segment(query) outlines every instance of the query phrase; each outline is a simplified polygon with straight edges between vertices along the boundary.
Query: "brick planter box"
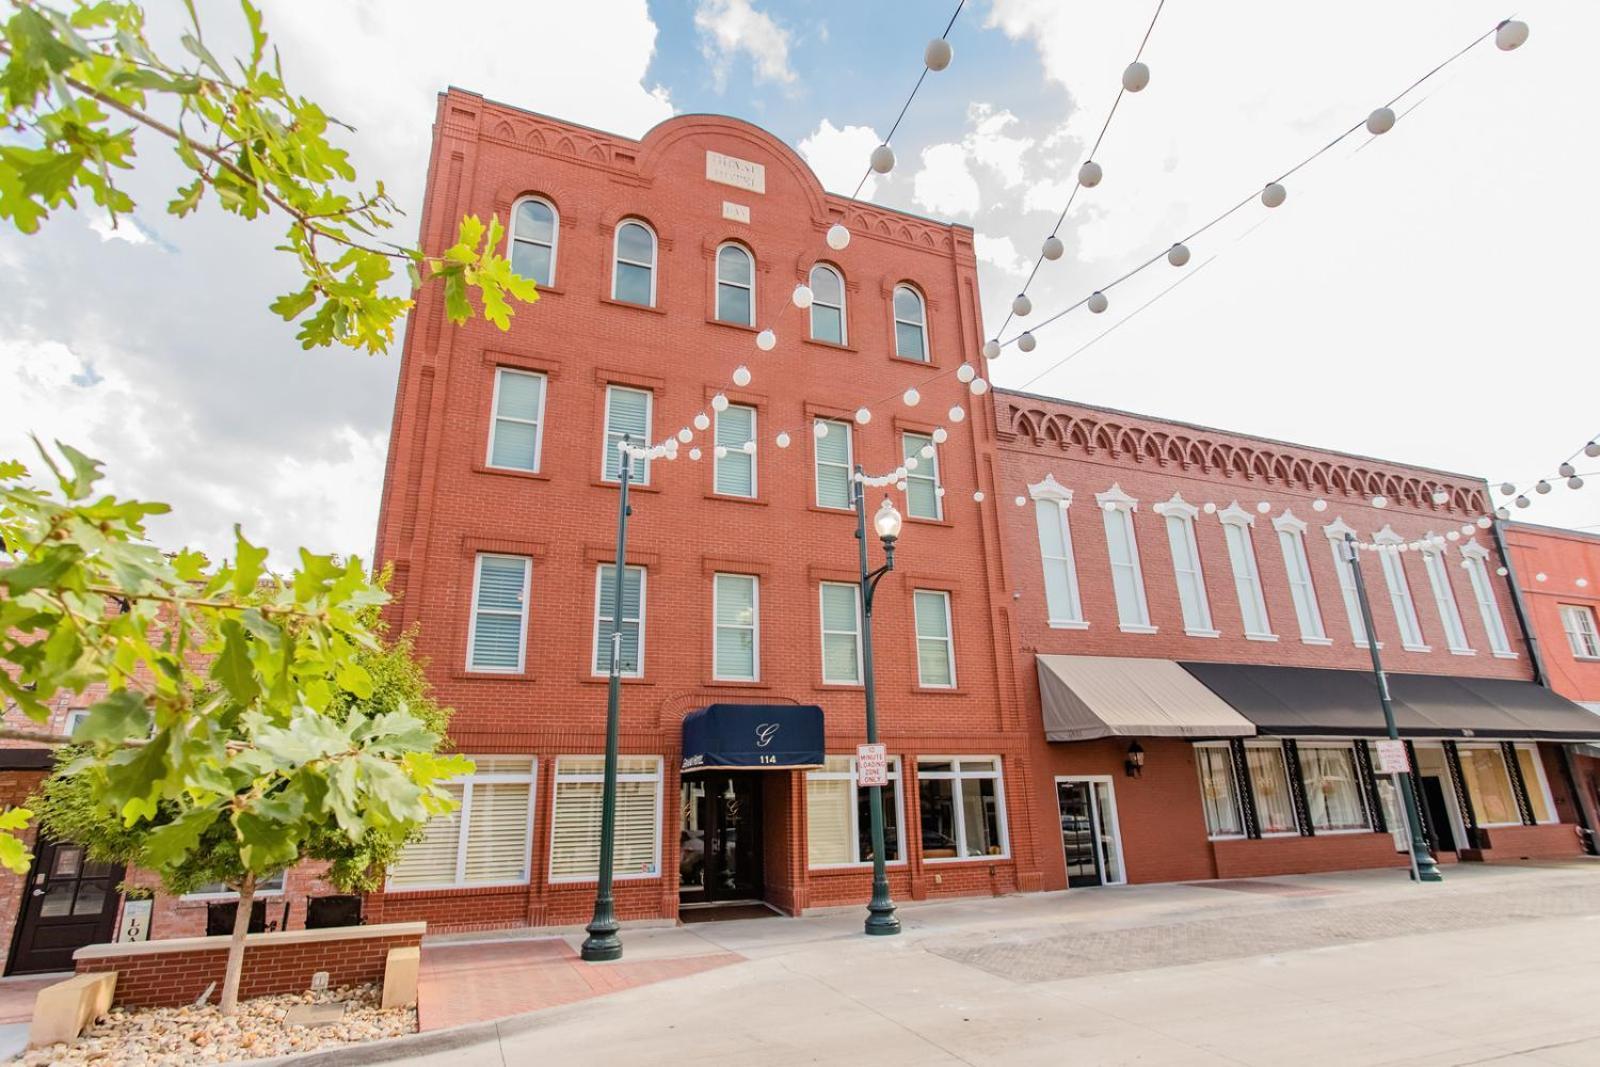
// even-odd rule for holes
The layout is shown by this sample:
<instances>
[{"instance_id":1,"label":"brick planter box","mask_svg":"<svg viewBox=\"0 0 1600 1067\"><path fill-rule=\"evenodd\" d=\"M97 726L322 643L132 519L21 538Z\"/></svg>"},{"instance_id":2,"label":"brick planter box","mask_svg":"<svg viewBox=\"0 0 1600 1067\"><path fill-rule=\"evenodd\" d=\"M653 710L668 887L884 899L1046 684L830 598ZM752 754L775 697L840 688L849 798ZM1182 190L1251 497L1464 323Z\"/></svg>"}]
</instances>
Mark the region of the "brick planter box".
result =
<instances>
[{"instance_id":1,"label":"brick planter box","mask_svg":"<svg viewBox=\"0 0 1600 1067\"><path fill-rule=\"evenodd\" d=\"M427 924L419 922L254 934L247 937L240 991L241 999L308 990L315 971L328 971L330 987L383 981L387 953L394 948L419 946ZM215 981L213 999L220 994L228 946L227 937L201 937L122 944L98 944L79 949L74 955L76 973L118 972L114 1004L132 1007L159 1007L191 1004Z\"/></svg>"}]
</instances>

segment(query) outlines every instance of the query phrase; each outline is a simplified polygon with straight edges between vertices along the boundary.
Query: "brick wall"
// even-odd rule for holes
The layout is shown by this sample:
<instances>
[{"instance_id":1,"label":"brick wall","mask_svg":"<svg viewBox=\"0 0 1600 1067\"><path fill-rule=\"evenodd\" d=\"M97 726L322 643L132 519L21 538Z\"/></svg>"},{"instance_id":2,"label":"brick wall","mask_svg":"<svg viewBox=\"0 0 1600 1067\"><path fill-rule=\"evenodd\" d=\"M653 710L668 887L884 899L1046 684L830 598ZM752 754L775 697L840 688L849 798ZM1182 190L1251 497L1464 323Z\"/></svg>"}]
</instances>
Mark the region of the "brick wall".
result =
<instances>
[{"instance_id":1,"label":"brick wall","mask_svg":"<svg viewBox=\"0 0 1600 1067\"><path fill-rule=\"evenodd\" d=\"M309 990L314 972L328 971L330 988L382 980L388 950L420 945L422 929L365 928L356 936L337 931L291 934L251 935L247 942L240 989L241 999ZM227 939L220 937L81 950L75 967L78 973L117 971L116 1005L165 1007L193 1003L213 981L220 993L227 952Z\"/></svg>"},{"instance_id":2,"label":"brick wall","mask_svg":"<svg viewBox=\"0 0 1600 1067\"><path fill-rule=\"evenodd\" d=\"M1409 866L1408 856L1395 850L1394 839L1389 833L1322 834L1312 837L1275 837L1256 840L1218 840L1213 843L1218 878L1253 878L1272 875L1306 874L1353 869Z\"/></svg>"},{"instance_id":3,"label":"brick wall","mask_svg":"<svg viewBox=\"0 0 1600 1067\"><path fill-rule=\"evenodd\" d=\"M1487 830L1492 847L1483 850L1483 858L1488 862L1552 858L1583 855L1582 837L1574 825L1556 823L1531 826L1492 827Z\"/></svg>"},{"instance_id":4,"label":"brick wall","mask_svg":"<svg viewBox=\"0 0 1600 1067\"><path fill-rule=\"evenodd\" d=\"M5 952L7 964L27 884L27 877L13 872L7 868L0 867L0 940L0 948ZM6 770L0 772L0 810L23 805L45 777L44 771ZM31 849L37 837L37 823L31 823L19 836Z\"/></svg>"}]
</instances>

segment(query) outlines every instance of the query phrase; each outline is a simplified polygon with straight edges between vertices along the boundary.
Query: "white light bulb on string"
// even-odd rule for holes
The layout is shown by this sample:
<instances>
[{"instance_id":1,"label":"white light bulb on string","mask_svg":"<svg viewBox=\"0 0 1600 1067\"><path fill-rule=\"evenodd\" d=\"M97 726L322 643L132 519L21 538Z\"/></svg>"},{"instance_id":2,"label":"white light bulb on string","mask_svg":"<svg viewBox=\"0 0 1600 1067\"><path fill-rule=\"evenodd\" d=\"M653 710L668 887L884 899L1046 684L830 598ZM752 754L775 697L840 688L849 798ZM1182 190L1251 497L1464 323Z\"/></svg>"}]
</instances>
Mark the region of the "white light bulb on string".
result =
<instances>
[{"instance_id":1,"label":"white light bulb on string","mask_svg":"<svg viewBox=\"0 0 1600 1067\"><path fill-rule=\"evenodd\" d=\"M1501 484L1499 491L1503 495L1509 496L1512 495L1517 491L1515 485L1509 482Z\"/></svg>"},{"instance_id":2,"label":"white light bulb on string","mask_svg":"<svg viewBox=\"0 0 1600 1067\"><path fill-rule=\"evenodd\" d=\"M1095 291L1086 301L1087 306L1090 311L1097 314L1104 312L1108 306L1108 300L1102 291Z\"/></svg>"},{"instance_id":3,"label":"white light bulb on string","mask_svg":"<svg viewBox=\"0 0 1600 1067\"><path fill-rule=\"evenodd\" d=\"M935 449L932 444L922 445L919 451L919 455L925 459L931 459L934 455Z\"/></svg>"},{"instance_id":4,"label":"white light bulb on string","mask_svg":"<svg viewBox=\"0 0 1600 1067\"><path fill-rule=\"evenodd\" d=\"M1052 261L1059 260L1064 253L1064 244L1057 235L1051 234L1042 242L1041 253L1044 259Z\"/></svg>"},{"instance_id":5,"label":"white light bulb on string","mask_svg":"<svg viewBox=\"0 0 1600 1067\"><path fill-rule=\"evenodd\" d=\"M702 450L698 447L693 447L688 453L690 460L698 462L702 457Z\"/></svg>"},{"instance_id":6,"label":"white light bulb on string","mask_svg":"<svg viewBox=\"0 0 1600 1067\"><path fill-rule=\"evenodd\" d=\"M973 365L964 363L957 368L956 376L963 384L971 382L976 376L976 369Z\"/></svg>"},{"instance_id":7,"label":"white light bulb on string","mask_svg":"<svg viewBox=\"0 0 1600 1067\"><path fill-rule=\"evenodd\" d=\"M1463 524L1460 528L1461 534L1465 536L1471 536L1474 532L1475 527L1471 524Z\"/></svg>"},{"instance_id":8,"label":"white light bulb on string","mask_svg":"<svg viewBox=\"0 0 1600 1067\"><path fill-rule=\"evenodd\" d=\"M913 456L906 459L904 465L904 469L909 471L917 469L920 464L918 458Z\"/></svg>"},{"instance_id":9,"label":"white light bulb on string","mask_svg":"<svg viewBox=\"0 0 1600 1067\"><path fill-rule=\"evenodd\" d=\"M811 306L814 299L814 293L808 285L801 283L795 286L791 298L795 307L803 309Z\"/></svg>"},{"instance_id":10,"label":"white light bulb on string","mask_svg":"<svg viewBox=\"0 0 1600 1067\"><path fill-rule=\"evenodd\" d=\"M1583 450L1585 456L1592 458L1600 457L1600 438L1586 445Z\"/></svg>"},{"instance_id":11,"label":"white light bulb on string","mask_svg":"<svg viewBox=\"0 0 1600 1067\"><path fill-rule=\"evenodd\" d=\"M776 435L775 442L776 446L781 449L787 449L791 443L791 439L790 435L786 430Z\"/></svg>"},{"instance_id":12,"label":"white light bulb on string","mask_svg":"<svg viewBox=\"0 0 1600 1067\"><path fill-rule=\"evenodd\" d=\"M1271 504L1266 501L1262 501L1257 504L1257 511L1261 514L1268 514L1271 510Z\"/></svg>"},{"instance_id":13,"label":"white light bulb on string","mask_svg":"<svg viewBox=\"0 0 1600 1067\"><path fill-rule=\"evenodd\" d=\"M1476 520L1476 526L1481 529L1488 529L1492 526L1493 520L1487 515L1481 516Z\"/></svg>"},{"instance_id":14,"label":"white light bulb on string","mask_svg":"<svg viewBox=\"0 0 1600 1067\"><path fill-rule=\"evenodd\" d=\"M1311 505L1312 509L1317 512L1324 512L1328 506L1326 500L1318 498L1314 500Z\"/></svg>"},{"instance_id":15,"label":"white light bulb on string","mask_svg":"<svg viewBox=\"0 0 1600 1067\"><path fill-rule=\"evenodd\" d=\"M948 413L948 417L952 423L960 423L964 421L966 417L966 412L961 406L956 405L951 407Z\"/></svg>"},{"instance_id":16,"label":"white light bulb on string","mask_svg":"<svg viewBox=\"0 0 1600 1067\"><path fill-rule=\"evenodd\" d=\"M859 425L866 425L871 421L872 415L871 411L864 406L857 409L854 415L855 422Z\"/></svg>"},{"instance_id":17,"label":"white light bulb on string","mask_svg":"<svg viewBox=\"0 0 1600 1067\"><path fill-rule=\"evenodd\" d=\"M1392 129L1396 121L1395 111L1385 105L1374 110L1369 115L1366 121L1366 127L1369 133L1375 136L1381 135Z\"/></svg>"},{"instance_id":18,"label":"white light bulb on string","mask_svg":"<svg viewBox=\"0 0 1600 1067\"><path fill-rule=\"evenodd\" d=\"M1106 512L1113 512L1117 510L1118 506L1116 502L1108 501L1101 505Z\"/></svg>"},{"instance_id":19,"label":"white light bulb on string","mask_svg":"<svg viewBox=\"0 0 1600 1067\"><path fill-rule=\"evenodd\" d=\"M704 431L710 427L710 418L703 412L697 414L693 419L693 425L697 430Z\"/></svg>"},{"instance_id":20,"label":"white light bulb on string","mask_svg":"<svg viewBox=\"0 0 1600 1067\"><path fill-rule=\"evenodd\" d=\"M1566 481L1569 488L1574 490L1582 488L1584 482L1581 476L1573 476Z\"/></svg>"},{"instance_id":21,"label":"white light bulb on string","mask_svg":"<svg viewBox=\"0 0 1600 1067\"><path fill-rule=\"evenodd\" d=\"M938 486L935 491L937 497L942 499L946 494L946 489L942 486Z\"/></svg>"},{"instance_id":22,"label":"white light bulb on string","mask_svg":"<svg viewBox=\"0 0 1600 1067\"><path fill-rule=\"evenodd\" d=\"M1189 262L1191 255L1189 248L1181 242L1177 242L1168 250L1167 257L1169 264L1175 267L1182 267Z\"/></svg>"},{"instance_id":23,"label":"white light bulb on string","mask_svg":"<svg viewBox=\"0 0 1600 1067\"><path fill-rule=\"evenodd\" d=\"M1547 480L1542 479L1535 485L1535 490L1538 494L1543 495L1550 493L1552 488L1550 484Z\"/></svg>"},{"instance_id":24,"label":"white light bulb on string","mask_svg":"<svg viewBox=\"0 0 1600 1067\"><path fill-rule=\"evenodd\" d=\"M1518 495L1515 500L1514 503L1516 507L1525 509L1530 506L1531 502L1527 496L1523 495Z\"/></svg>"},{"instance_id":25,"label":"white light bulb on string","mask_svg":"<svg viewBox=\"0 0 1600 1067\"><path fill-rule=\"evenodd\" d=\"M1035 348L1037 343L1036 339L1031 332L1026 331L1017 338L1017 346L1023 353L1032 352Z\"/></svg>"},{"instance_id":26,"label":"white light bulb on string","mask_svg":"<svg viewBox=\"0 0 1600 1067\"><path fill-rule=\"evenodd\" d=\"M1132 93L1137 93L1143 90L1149 84L1150 72L1147 65L1139 61L1134 61L1127 66L1122 75L1122 85L1125 91Z\"/></svg>"},{"instance_id":27,"label":"white light bulb on string","mask_svg":"<svg viewBox=\"0 0 1600 1067\"><path fill-rule=\"evenodd\" d=\"M908 484L904 481L900 481L896 483L896 489L903 493L908 491Z\"/></svg>"},{"instance_id":28,"label":"white light bulb on string","mask_svg":"<svg viewBox=\"0 0 1600 1067\"><path fill-rule=\"evenodd\" d=\"M1019 495L1014 498L1015 507L1024 507L1026 504L1026 497Z\"/></svg>"},{"instance_id":29,"label":"white light bulb on string","mask_svg":"<svg viewBox=\"0 0 1600 1067\"><path fill-rule=\"evenodd\" d=\"M1495 513L1496 517L1502 520L1507 520L1510 516L1510 509L1502 506L1496 509Z\"/></svg>"},{"instance_id":30,"label":"white light bulb on string","mask_svg":"<svg viewBox=\"0 0 1600 1067\"><path fill-rule=\"evenodd\" d=\"M680 442L687 444L693 439L693 433L687 426L678 431L677 437Z\"/></svg>"},{"instance_id":31,"label":"white light bulb on string","mask_svg":"<svg viewBox=\"0 0 1600 1067\"><path fill-rule=\"evenodd\" d=\"M985 497L985 495L982 490L976 490L972 495L972 499L977 503L982 503Z\"/></svg>"},{"instance_id":32,"label":"white light bulb on string","mask_svg":"<svg viewBox=\"0 0 1600 1067\"><path fill-rule=\"evenodd\" d=\"M728 454L727 447L723 445L717 445L714 449L715 458L720 459L726 458L727 454Z\"/></svg>"},{"instance_id":33,"label":"white light bulb on string","mask_svg":"<svg viewBox=\"0 0 1600 1067\"><path fill-rule=\"evenodd\" d=\"M943 427L938 427L933 430L931 435L933 442L937 444L943 443L947 440L949 435L947 430Z\"/></svg>"},{"instance_id":34,"label":"white light bulb on string","mask_svg":"<svg viewBox=\"0 0 1600 1067\"><path fill-rule=\"evenodd\" d=\"M935 72L941 72L948 67L953 57L953 48L945 38L935 38L926 45L924 56L924 63L928 70Z\"/></svg>"},{"instance_id":35,"label":"white light bulb on string","mask_svg":"<svg viewBox=\"0 0 1600 1067\"><path fill-rule=\"evenodd\" d=\"M1455 530L1451 530L1446 533L1446 539L1453 542L1459 540L1460 536L1459 532Z\"/></svg>"},{"instance_id":36,"label":"white light bulb on string","mask_svg":"<svg viewBox=\"0 0 1600 1067\"><path fill-rule=\"evenodd\" d=\"M920 403L921 397L920 392L914 387L910 387L904 393L902 397L903 403L909 407L915 407Z\"/></svg>"},{"instance_id":37,"label":"white light bulb on string","mask_svg":"<svg viewBox=\"0 0 1600 1067\"><path fill-rule=\"evenodd\" d=\"M871 153L870 162L871 169L878 174L888 174L895 166L896 158L893 150L889 144L885 143L876 147Z\"/></svg>"},{"instance_id":38,"label":"white light bulb on string","mask_svg":"<svg viewBox=\"0 0 1600 1067\"><path fill-rule=\"evenodd\" d=\"M1387 498L1380 495L1372 498L1371 503L1372 507L1379 509L1387 508L1388 502Z\"/></svg>"},{"instance_id":39,"label":"white light bulb on string","mask_svg":"<svg viewBox=\"0 0 1600 1067\"><path fill-rule=\"evenodd\" d=\"M1032 304L1026 293L1020 293L1013 299L1012 310L1013 314L1018 317L1025 317L1032 311Z\"/></svg>"},{"instance_id":40,"label":"white light bulb on string","mask_svg":"<svg viewBox=\"0 0 1600 1067\"><path fill-rule=\"evenodd\" d=\"M830 226L825 235L826 242L830 248L836 251L844 250L849 244L851 239L850 231L842 223L836 222Z\"/></svg>"},{"instance_id":41,"label":"white light bulb on string","mask_svg":"<svg viewBox=\"0 0 1600 1067\"><path fill-rule=\"evenodd\" d=\"M1431 496L1432 502L1436 505L1443 505L1449 502L1449 495L1447 491L1441 490L1435 490Z\"/></svg>"},{"instance_id":42,"label":"white light bulb on string","mask_svg":"<svg viewBox=\"0 0 1600 1067\"><path fill-rule=\"evenodd\" d=\"M1503 51L1511 51L1517 49L1529 38L1529 28L1526 23L1516 20L1507 19L1497 26L1495 37L1496 47Z\"/></svg>"},{"instance_id":43,"label":"white light bulb on string","mask_svg":"<svg viewBox=\"0 0 1600 1067\"><path fill-rule=\"evenodd\" d=\"M1269 208L1275 208L1282 205L1286 198L1286 190L1284 186L1276 181L1265 185L1260 198L1262 203Z\"/></svg>"},{"instance_id":44,"label":"white light bulb on string","mask_svg":"<svg viewBox=\"0 0 1600 1067\"><path fill-rule=\"evenodd\" d=\"M997 339L992 339L985 342L982 348L983 357L991 361L998 359L1001 354L1001 345Z\"/></svg>"},{"instance_id":45,"label":"white light bulb on string","mask_svg":"<svg viewBox=\"0 0 1600 1067\"><path fill-rule=\"evenodd\" d=\"M752 379L752 375L747 367L741 365L734 370L731 376L733 383L739 387L744 387L749 385Z\"/></svg>"},{"instance_id":46,"label":"white light bulb on string","mask_svg":"<svg viewBox=\"0 0 1600 1067\"><path fill-rule=\"evenodd\" d=\"M1497 576L1504 577L1508 576L1509 572L1505 566L1496 567L1496 572Z\"/></svg>"},{"instance_id":47,"label":"white light bulb on string","mask_svg":"<svg viewBox=\"0 0 1600 1067\"><path fill-rule=\"evenodd\" d=\"M823 439L827 437L829 430L828 423L824 421L816 421L813 426L813 432L816 439Z\"/></svg>"},{"instance_id":48,"label":"white light bulb on string","mask_svg":"<svg viewBox=\"0 0 1600 1067\"><path fill-rule=\"evenodd\" d=\"M721 413L726 410L730 403L724 393L715 394L711 401L711 406L715 412Z\"/></svg>"},{"instance_id":49,"label":"white light bulb on string","mask_svg":"<svg viewBox=\"0 0 1600 1067\"><path fill-rule=\"evenodd\" d=\"M909 467L904 463L894 470L894 475L897 479L902 481L906 479Z\"/></svg>"},{"instance_id":50,"label":"white light bulb on string","mask_svg":"<svg viewBox=\"0 0 1600 1067\"><path fill-rule=\"evenodd\" d=\"M1217 505L1213 502L1206 502L1203 506L1203 511L1207 514L1214 514L1218 510Z\"/></svg>"},{"instance_id":51,"label":"white light bulb on string","mask_svg":"<svg viewBox=\"0 0 1600 1067\"><path fill-rule=\"evenodd\" d=\"M753 441L746 441L742 446L742 451L748 455L754 455L756 451L756 443Z\"/></svg>"},{"instance_id":52,"label":"white light bulb on string","mask_svg":"<svg viewBox=\"0 0 1600 1067\"><path fill-rule=\"evenodd\" d=\"M982 395L988 391L989 385L985 379L978 377L973 380L969 385L970 392L974 395Z\"/></svg>"},{"instance_id":53,"label":"white light bulb on string","mask_svg":"<svg viewBox=\"0 0 1600 1067\"><path fill-rule=\"evenodd\" d=\"M1535 581L1542 583L1548 581L1548 576L1545 572L1540 572L1535 575Z\"/></svg>"},{"instance_id":54,"label":"white light bulb on string","mask_svg":"<svg viewBox=\"0 0 1600 1067\"><path fill-rule=\"evenodd\" d=\"M1100 164L1092 160L1087 160L1079 167L1078 178L1081 185L1086 188L1091 188L1097 186L1103 178L1103 170Z\"/></svg>"},{"instance_id":55,"label":"white light bulb on string","mask_svg":"<svg viewBox=\"0 0 1600 1067\"><path fill-rule=\"evenodd\" d=\"M755 342L757 347L762 351L772 351L777 342L776 334L772 329L768 328L760 331L756 336Z\"/></svg>"},{"instance_id":56,"label":"white light bulb on string","mask_svg":"<svg viewBox=\"0 0 1600 1067\"><path fill-rule=\"evenodd\" d=\"M1560 477L1567 478L1573 477L1576 473L1575 467L1569 462L1563 462L1558 469L1558 473Z\"/></svg>"}]
</instances>

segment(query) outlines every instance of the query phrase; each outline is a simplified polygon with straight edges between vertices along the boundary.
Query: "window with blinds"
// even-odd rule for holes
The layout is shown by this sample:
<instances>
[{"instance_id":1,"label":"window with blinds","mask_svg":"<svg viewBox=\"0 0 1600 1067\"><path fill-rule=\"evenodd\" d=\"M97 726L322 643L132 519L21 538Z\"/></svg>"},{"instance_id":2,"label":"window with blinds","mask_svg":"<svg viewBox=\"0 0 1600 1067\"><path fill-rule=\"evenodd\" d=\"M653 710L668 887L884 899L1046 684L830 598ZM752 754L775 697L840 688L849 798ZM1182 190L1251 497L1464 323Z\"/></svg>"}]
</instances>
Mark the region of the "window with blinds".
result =
<instances>
[{"instance_id":1,"label":"window with blinds","mask_svg":"<svg viewBox=\"0 0 1600 1067\"><path fill-rule=\"evenodd\" d=\"M651 445L652 395L649 391L613 385L607 388L606 399L605 432L602 478L607 481L620 481L621 453L617 446L625 437L634 445L642 447ZM643 485L649 484L649 459L633 459L630 466L630 482Z\"/></svg>"},{"instance_id":2,"label":"window with blinds","mask_svg":"<svg viewBox=\"0 0 1600 1067\"><path fill-rule=\"evenodd\" d=\"M533 472L539 470L541 452L543 413L546 381L544 375L502 368L497 368L494 395L494 416L491 428L487 464L492 467Z\"/></svg>"},{"instance_id":3,"label":"window with blinds","mask_svg":"<svg viewBox=\"0 0 1600 1067\"><path fill-rule=\"evenodd\" d=\"M718 680L755 681L758 677L759 591L755 576L718 573L713 579L714 625L713 677Z\"/></svg>"},{"instance_id":4,"label":"window with blinds","mask_svg":"<svg viewBox=\"0 0 1600 1067\"><path fill-rule=\"evenodd\" d=\"M531 561L525 557L479 554L476 561L472 617L469 629L467 659L469 671L520 673L524 668L527 604Z\"/></svg>"},{"instance_id":5,"label":"window with blinds","mask_svg":"<svg viewBox=\"0 0 1600 1067\"><path fill-rule=\"evenodd\" d=\"M902 449L907 468L906 477L907 514L912 517L937 520L942 518L942 505L937 446L930 435L917 433L903 433L902 438Z\"/></svg>"},{"instance_id":6,"label":"window with blinds","mask_svg":"<svg viewBox=\"0 0 1600 1067\"><path fill-rule=\"evenodd\" d=\"M752 407L732 404L716 415L714 462L714 491L720 494L743 497L755 497L757 492L756 473L756 456L753 448L756 432L756 410Z\"/></svg>"},{"instance_id":7,"label":"window with blinds","mask_svg":"<svg viewBox=\"0 0 1600 1067\"><path fill-rule=\"evenodd\" d=\"M1564 631L1567 637L1573 656L1579 659L1600 659L1600 632L1597 632L1595 617L1591 609L1582 605L1561 605L1560 612Z\"/></svg>"},{"instance_id":8,"label":"window with blinds","mask_svg":"<svg viewBox=\"0 0 1600 1067\"><path fill-rule=\"evenodd\" d=\"M408 846L388 873L388 887L392 890L488 885L523 884L530 879L530 855L536 761L532 756L474 756L475 771L470 775L452 782L445 787L458 804L454 811L433 817L425 824L421 839Z\"/></svg>"},{"instance_id":9,"label":"window with blinds","mask_svg":"<svg viewBox=\"0 0 1600 1067\"><path fill-rule=\"evenodd\" d=\"M854 756L828 756L822 769L807 772L807 833L808 865L813 868L848 866L869 863L873 860L870 824L870 789L858 787ZM888 864L902 862L899 844L899 829L903 808L899 757L889 756L888 761L889 786L883 792L885 860Z\"/></svg>"},{"instance_id":10,"label":"window with blinds","mask_svg":"<svg viewBox=\"0 0 1600 1067\"><path fill-rule=\"evenodd\" d=\"M587 881L598 878L604 775L604 756L564 756L557 759L553 808L550 877L551 882ZM613 871L617 880L658 877L660 866L660 834L662 799L662 758L655 756L623 755L618 763Z\"/></svg>"},{"instance_id":11,"label":"window with blinds","mask_svg":"<svg viewBox=\"0 0 1600 1067\"><path fill-rule=\"evenodd\" d=\"M859 589L856 585L842 583L820 583L823 682L835 684L860 684L862 671L860 641Z\"/></svg>"},{"instance_id":12,"label":"window with blinds","mask_svg":"<svg viewBox=\"0 0 1600 1067\"><path fill-rule=\"evenodd\" d=\"M644 665L645 568L638 566L626 566L623 573L620 630L620 674L629 677L642 677ZM594 648L594 674L609 676L611 658L612 626L615 617L616 569L613 564L602 564L597 568L596 609Z\"/></svg>"},{"instance_id":13,"label":"window with blinds","mask_svg":"<svg viewBox=\"0 0 1600 1067\"><path fill-rule=\"evenodd\" d=\"M852 445L850 424L841 421L818 419L814 421L814 443L816 502L819 507L847 509L852 508L851 485Z\"/></svg>"},{"instance_id":14,"label":"window with blinds","mask_svg":"<svg viewBox=\"0 0 1600 1067\"><path fill-rule=\"evenodd\" d=\"M954 657L949 594L941 591L915 590L914 595L914 617L918 656L919 685L926 687L950 688L955 685Z\"/></svg>"}]
</instances>

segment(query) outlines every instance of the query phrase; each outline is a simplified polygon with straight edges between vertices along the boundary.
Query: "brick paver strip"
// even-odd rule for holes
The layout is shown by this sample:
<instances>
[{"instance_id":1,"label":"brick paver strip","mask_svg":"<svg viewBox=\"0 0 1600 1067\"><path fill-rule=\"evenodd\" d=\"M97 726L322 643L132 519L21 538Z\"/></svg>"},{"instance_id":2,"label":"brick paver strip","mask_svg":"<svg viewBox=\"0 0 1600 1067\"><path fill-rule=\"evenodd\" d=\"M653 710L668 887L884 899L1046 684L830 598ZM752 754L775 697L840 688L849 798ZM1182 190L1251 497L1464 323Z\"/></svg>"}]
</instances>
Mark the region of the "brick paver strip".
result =
<instances>
[{"instance_id":1,"label":"brick paver strip","mask_svg":"<svg viewBox=\"0 0 1600 1067\"><path fill-rule=\"evenodd\" d=\"M1502 925L1521 921L1600 913L1600 885L1522 883L1500 891L1429 895L1429 887L1418 887L1416 900L1351 905L1293 904L1256 914L1115 929L1076 928L1063 933L1031 938L1009 935L1007 941L976 944L969 941L928 942L927 951L1016 982L1038 982L1222 960L1440 931Z\"/></svg>"}]
</instances>

